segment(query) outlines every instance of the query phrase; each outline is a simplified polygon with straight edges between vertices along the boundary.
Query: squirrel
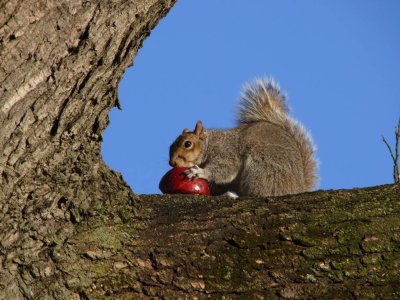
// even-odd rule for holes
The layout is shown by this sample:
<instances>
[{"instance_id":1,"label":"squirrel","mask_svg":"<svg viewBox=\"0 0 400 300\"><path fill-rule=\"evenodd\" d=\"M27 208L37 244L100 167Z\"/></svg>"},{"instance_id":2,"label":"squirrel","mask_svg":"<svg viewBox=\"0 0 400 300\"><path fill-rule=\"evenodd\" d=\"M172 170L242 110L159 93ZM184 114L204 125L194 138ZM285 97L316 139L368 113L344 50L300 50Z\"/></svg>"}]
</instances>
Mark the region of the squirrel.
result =
<instances>
[{"instance_id":1,"label":"squirrel","mask_svg":"<svg viewBox=\"0 0 400 300\"><path fill-rule=\"evenodd\" d=\"M228 130L206 130L200 120L197 123L193 132L186 128L170 146L170 157L169 164L173 167L187 167L185 174L188 178L202 178L209 181L213 196L232 192L239 196L265 197L299 193L312 190L316 183L317 177L316 173L317 163L314 157L315 149L311 136L301 124L289 115L289 109L286 103L286 94L281 91L279 86L273 78L256 79L254 83L245 85L241 95L237 116L238 126Z\"/></svg>"}]
</instances>

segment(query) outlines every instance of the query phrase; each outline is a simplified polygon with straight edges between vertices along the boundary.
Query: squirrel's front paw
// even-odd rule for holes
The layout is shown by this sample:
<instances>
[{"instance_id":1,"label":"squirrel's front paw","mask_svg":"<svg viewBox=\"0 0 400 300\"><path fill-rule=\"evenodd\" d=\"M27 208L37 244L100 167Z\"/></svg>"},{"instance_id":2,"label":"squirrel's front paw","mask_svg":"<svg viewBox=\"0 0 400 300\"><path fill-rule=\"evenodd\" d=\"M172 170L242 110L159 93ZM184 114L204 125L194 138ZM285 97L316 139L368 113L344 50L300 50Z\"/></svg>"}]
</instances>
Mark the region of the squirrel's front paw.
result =
<instances>
[{"instance_id":1,"label":"squirrel's front paw","mask_svg":"<svg viewBox=\"0 0 400 300\"><path fill-rule=\"evenodd\" d=\"M191 167L184 172L185 176L190 179L201 178L208 180L209 176L208 172L204 169L203 169L196 165L192 166L194 167Z\"/></svg>"}]
</instances>

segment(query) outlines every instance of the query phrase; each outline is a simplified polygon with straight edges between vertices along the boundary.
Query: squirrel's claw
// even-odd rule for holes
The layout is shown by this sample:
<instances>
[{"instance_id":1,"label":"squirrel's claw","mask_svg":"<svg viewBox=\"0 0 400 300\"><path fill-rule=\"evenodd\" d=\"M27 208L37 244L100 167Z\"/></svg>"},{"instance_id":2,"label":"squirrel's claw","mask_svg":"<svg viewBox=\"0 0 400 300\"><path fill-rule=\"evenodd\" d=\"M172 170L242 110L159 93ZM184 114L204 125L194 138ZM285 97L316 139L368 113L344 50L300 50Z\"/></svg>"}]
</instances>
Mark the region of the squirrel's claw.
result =
<instances>
[{"instance_id":1,"label":"squirrel's claw","mask_svg":"<svg viewBox=\"0 0 400 300\"><path fill-rule=\"evenodd\" d=\"M185 176L190 179L194 179L199 178L208 179L207 172L203 169L196 165L192 166L194 167L191 167L184 172Z\"/></svg>"},{"instance_id":2,"label":"squirrel's claw","mask_svg":"<svg viewBox=\"0 0 400 300\"><path fill-rule=\"evenodd\" d=\"M193 173L190 167L189 170L188 168L185 172L184 170L184 174L187 178L191 179L195 179L196 178L196 174L195 176L194 171Z\"/></svg>"}]
</instances>

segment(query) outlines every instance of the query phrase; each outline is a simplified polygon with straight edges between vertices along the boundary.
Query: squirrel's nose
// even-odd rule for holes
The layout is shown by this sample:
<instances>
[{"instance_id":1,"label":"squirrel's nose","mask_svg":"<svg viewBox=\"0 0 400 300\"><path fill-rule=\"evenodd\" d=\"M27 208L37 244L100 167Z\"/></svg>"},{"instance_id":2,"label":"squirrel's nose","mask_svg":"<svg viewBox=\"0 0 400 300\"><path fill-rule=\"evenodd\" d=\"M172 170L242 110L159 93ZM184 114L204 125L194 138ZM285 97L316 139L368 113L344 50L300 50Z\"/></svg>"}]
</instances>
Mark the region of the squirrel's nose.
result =
<instances>
[{"instance_id":1,"label":"squirrel's nose","mask_svg":"<svg viewBox=\"0 0 400 300\"><path fill-rule=\"evenodd\" d=\"M170 166L175 167L177 164L178 163L174 160L170 160L169 162Z\"/></svg>"}]
</instances>

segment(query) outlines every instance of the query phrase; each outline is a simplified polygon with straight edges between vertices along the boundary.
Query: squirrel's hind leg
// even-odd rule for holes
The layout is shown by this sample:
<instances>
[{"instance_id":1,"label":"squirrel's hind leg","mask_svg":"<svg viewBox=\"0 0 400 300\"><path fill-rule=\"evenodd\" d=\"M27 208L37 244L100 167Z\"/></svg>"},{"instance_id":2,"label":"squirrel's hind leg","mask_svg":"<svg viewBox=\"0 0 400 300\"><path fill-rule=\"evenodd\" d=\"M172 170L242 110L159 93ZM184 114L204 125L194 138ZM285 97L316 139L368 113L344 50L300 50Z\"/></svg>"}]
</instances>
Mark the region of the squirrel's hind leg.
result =
<instances>
[{"instance_id":1,"label":"squirrel's hind leg","mask_svg":"<svg viewBox=\"0 0 400 300\"><path fill-rule=\"evenodd\" d=\"M255 160L250 156L246 159L246 164L241 174L239 186L239 191L240 195L258 197L276 196L295 193L294 189L296 185L295 183L299 179L294 178L295 174L289 170L286 170L285 167L267 158Z\"/></svg>"},{"instance_id":2,"label":"squirrel's hind leg","mask_svg":"<svg viewBox=\"0 0 400 300\"><path fill-rule=\"evenodd\" d=\"M225 192L222 196L226 196L232 199L236 199L240 196L234 192L230 191Z\"/></svg>"}]
</instances>

